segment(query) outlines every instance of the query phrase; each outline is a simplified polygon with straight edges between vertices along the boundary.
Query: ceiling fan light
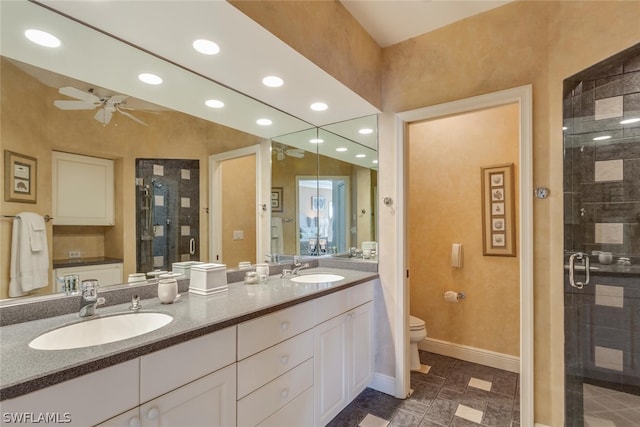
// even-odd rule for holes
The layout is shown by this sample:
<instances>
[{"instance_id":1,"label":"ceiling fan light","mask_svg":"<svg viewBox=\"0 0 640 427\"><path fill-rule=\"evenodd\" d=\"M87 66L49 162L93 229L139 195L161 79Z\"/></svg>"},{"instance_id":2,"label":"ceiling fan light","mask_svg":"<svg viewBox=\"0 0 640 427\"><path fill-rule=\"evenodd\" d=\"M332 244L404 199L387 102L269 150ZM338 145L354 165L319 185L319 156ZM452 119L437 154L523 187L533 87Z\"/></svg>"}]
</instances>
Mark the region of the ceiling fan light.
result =
<instances>
[{"instance_id":1,"label":"ceiling fan light","mask_svg":"<svg viewBox=\"0 0 640 427\"><path fill-rule=\"evenodd\" d=\"M143 82L144 83L152 85L159 85L163 83L163 79L159 76L151 73L140 73L138 76L139 80Z\"/></svg>"},{"instance_id":2,"label":"ceiling fan light","mask_svg":"<svg viewBox=\"0 0 640 427\"><path fill-rule=\"evenodd\" d=\"M61 46L61 41L57 37L50 33L44 31L33 29L29 29L24 32L26 38L32 42L37 44L41 46L52 48L56 48Z\"/></svg>"},{"instance_id":3,"label":"ceiling fan light","mask_svg":"<svg viewBox=\"0 0 640 427\"><path fill-rule=\"evenodd\" d=\"M192 43L193 48L200 53L207 55L215 55L220 52L220 48L218 44L212 41L205 39L197 39Z\"/></svg>"}]
</instances>

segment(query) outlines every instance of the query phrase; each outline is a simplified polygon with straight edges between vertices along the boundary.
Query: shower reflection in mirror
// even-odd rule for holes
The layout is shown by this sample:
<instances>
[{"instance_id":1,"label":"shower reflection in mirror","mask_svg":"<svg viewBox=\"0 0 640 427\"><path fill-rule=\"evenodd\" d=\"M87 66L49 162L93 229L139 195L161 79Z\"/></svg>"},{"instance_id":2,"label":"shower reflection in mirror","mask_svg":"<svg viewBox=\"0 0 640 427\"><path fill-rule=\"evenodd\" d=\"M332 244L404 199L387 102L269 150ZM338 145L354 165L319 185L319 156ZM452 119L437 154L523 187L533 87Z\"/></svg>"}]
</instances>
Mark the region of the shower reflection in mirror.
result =
<instances>
[{"instance_id":1,"label":"shower reflection in mirror","mask_svg":"<svg viewBox=\"0 0 640 427\"><path fill-rule=\"evenodd\" d=\"M148 272L156 270L170 271L174 262L199 260L199 160L158 159L136 159L136 208L137 214L136 235L137 242L136 247L137 261L136 266L137 272Z\"/></svg>"}]
</instances>

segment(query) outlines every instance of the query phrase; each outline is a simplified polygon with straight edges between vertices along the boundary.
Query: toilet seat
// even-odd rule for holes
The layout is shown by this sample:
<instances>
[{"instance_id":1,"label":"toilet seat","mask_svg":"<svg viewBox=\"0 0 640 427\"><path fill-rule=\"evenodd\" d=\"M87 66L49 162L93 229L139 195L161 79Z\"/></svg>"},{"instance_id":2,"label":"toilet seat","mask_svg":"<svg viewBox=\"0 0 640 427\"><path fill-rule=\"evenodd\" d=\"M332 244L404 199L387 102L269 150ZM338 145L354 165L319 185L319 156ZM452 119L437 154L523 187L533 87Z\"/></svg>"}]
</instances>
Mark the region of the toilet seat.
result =
<instances>
[{"instance_id":1,"label":"toilet seat","mask_svg":"<svg viewBox=\"0 0 640 427\"><path fill-rule=\"evenodd\" d=\"M410 316L410 330L413 331L421 330L421 329L425 328L425 322L421 319L418 318L411 315Z\"/></svg>"}]
</instances>

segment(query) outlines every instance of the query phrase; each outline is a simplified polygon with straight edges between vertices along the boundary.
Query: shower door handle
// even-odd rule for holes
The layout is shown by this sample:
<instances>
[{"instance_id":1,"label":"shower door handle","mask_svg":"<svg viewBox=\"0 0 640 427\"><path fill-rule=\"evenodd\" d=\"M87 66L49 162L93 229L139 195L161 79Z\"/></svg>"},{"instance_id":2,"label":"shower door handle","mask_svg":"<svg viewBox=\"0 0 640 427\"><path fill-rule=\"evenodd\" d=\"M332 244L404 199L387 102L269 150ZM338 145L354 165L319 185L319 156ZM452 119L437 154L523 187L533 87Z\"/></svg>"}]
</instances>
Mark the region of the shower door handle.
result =
<instances>
[{"instance_id":1,"label":"shower door handle","mask_svg":"<svg viewBox=\"0 0 640 427\"><path fill-rule=\"evenodd\" d=\"M196 247L196 245L195 238L191 238L189 242L189 251L190 255L195 255Z\"/></svg>"},{"instance_id":2,"label":"shower door handle","mask_svg":"<svg viewBox=\"0 0 640 427\"><path fill-rule=\"evenodd\" d=\"M569 256L569 282L572 287L579 289L583 289L584 286L589 284L590 278L590 264L588 255L578 252ZM576 281L575 278L575 259L584 260L585 268L585 282Z\"/></svg>"}]
</instances>

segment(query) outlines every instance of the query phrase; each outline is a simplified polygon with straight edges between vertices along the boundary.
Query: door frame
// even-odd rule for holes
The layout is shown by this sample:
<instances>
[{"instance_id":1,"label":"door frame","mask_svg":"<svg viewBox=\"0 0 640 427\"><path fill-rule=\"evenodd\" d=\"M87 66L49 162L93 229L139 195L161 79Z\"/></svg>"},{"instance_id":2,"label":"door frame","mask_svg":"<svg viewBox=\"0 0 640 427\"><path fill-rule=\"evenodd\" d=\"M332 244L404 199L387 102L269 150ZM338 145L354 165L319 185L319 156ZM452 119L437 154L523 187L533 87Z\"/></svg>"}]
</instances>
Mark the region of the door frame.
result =
<instances>
[{"instance_id":1,"label":"door frame","mask_svg":"<svg viewBox=\"0 0 640 427\"><path fill-rule=\"evenodd\" d=\"M216 254L222 255L222 200L221 196L222 178L221 164L226 160L255 155L256 181L256 262L262 262L265 256L270 253L270 233L271 229L270 222L271 215L270 206L270 141L264 141L259 144L209 156L209 262L216 262ZM236 266L227 266L231 268Z\"/></svg>"},{"instance_id":2,"label":"door frame","mask_svg":"<svg viewBox=\"0 0 640 427\"><path fill-rule=\"evenodd\" d=\"M399 113L395 115L395 128L397 141L396 148L397 170L402 171L398 175L398 196L396 223L399 249L395 260L400 267L396 271L396 297L400 308L397 312L395 341L396 353L396 397L407 396L409 392L409 284L407 265L407 235L406 224L407 200L406 196L407 184L406 169L407 157L407 125L412 122L426 120L514 103L519 105L519 207L519 217L520 227L518 239L518 252L520 256L520 379L521 425L534 425L534 375L533 271L533 198L531 193L533 188L532 129L532 85L524 85L519 87Z\"/></svg>"}]
</instances>

